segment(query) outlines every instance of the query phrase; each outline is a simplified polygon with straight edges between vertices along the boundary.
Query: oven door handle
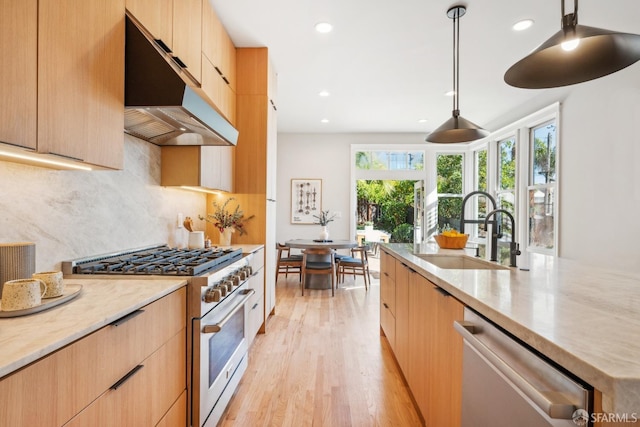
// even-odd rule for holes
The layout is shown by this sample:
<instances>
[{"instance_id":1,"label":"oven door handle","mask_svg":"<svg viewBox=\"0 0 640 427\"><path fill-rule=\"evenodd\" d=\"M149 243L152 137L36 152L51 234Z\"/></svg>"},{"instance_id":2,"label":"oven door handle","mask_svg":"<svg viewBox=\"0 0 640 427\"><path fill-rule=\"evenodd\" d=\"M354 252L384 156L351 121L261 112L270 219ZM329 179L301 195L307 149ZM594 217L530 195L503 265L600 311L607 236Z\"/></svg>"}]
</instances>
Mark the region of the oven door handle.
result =
<instances>
[{"instance_id":1,"label":"oven door handle","mask_svg":"<svg viewBox=\"0 0 640 427\"><path fill-rule=\"evenodd\" d=\"M242 308L248 299L255 294L255 289L249 289L244 292L244 295L241 300L221 321L215 324L211 325L204 325L202 328L202 333L207 334L214 334L220 332L222 328L238 310Z\"/></svg>"}]
</instances>

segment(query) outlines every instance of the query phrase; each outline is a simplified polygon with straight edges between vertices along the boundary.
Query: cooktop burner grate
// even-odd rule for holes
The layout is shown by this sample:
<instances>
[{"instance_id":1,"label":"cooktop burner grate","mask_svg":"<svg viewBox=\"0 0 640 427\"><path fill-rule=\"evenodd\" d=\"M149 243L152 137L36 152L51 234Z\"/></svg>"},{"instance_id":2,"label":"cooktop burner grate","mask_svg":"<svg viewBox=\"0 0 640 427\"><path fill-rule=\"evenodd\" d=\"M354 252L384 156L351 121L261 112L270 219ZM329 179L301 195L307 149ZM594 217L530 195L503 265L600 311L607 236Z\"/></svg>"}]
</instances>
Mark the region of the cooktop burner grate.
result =
<instances>
[{"instance_id":1,"label":"cooktop burner grate","mask_svg":"<svg viewBox=\"0 0 640 427\"><path fill-rule=\"evenodd\" d=\"M156 275L196 276L216 270L242 258L242 250L233 248L177 249L163 245L154 247L86 258L79 260L63 262L63 271L67 274Z\"/></svg>"}]
</instances>

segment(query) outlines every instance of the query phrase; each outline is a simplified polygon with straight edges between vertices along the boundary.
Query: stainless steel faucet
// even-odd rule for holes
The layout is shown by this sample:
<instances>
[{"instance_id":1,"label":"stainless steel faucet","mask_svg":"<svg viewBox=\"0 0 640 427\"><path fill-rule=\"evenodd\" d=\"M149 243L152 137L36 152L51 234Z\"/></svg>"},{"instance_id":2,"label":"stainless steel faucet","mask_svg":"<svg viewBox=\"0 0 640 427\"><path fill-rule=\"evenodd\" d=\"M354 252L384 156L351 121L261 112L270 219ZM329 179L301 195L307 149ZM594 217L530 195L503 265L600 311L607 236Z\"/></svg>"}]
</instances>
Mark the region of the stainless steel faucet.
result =
<instances>
[{"instance_id":1,"label":"stainless steel faucet","mask_svg":"<svg viewBox=\"0 0 640 427\"><path fill-rule=\"evenodd\" d=\"M498 214L499 213L504 213L510 218L512 227L511 231L510 254L510 267L517 267L516 257L522 253L519 249L519 244L514 241L514 236L516 229L515 220L511 213L504 209L495 209L488 213L485 219L485 227L487 226L490 217ZM492 233L496 240L496 246L497 244L497 239L501 233L498 230L495 226ZM497 256L493 260L493 250L492 253L492 257L491 261L497 261ZM494 224L496 223L494 220Z\"/></svg>"},{"instance_id":2,"label":"stainless steel faucet","mask_svg":"<svg viewBox=\"0 0 640 427\"><path fill-rule=\"evenodd\" d=\"M477 190L469 193L463 198L462 205L462 209L460 221L460 232L464 234L465 227L465 223L476 224L485 224L485 229L490 222L493 227L494 233L492 233L491 240L491 261L497 261L497 248L498 234L494 232L498 229L496 220L491 221L487 221L489 217L488 214L485 220L480 219L476 220L465 219L465 206L468 199L475 195L483 195L491 202L493 211L497 208L496 202L492 195L483 191Z\"/></svg>"}]
</instances>

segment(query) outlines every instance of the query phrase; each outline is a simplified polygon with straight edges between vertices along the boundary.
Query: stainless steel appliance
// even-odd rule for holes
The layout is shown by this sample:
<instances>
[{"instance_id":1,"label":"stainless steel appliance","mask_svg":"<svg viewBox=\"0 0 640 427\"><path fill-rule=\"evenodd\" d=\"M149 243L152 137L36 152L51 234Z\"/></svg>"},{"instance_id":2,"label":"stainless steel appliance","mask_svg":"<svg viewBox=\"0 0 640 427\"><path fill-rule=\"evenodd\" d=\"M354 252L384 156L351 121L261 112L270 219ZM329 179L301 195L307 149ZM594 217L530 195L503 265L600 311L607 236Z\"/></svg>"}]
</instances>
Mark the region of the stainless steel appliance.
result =
<instances>
[{"instance_id":1,"label":"stainless steel appliance","mask_svg":"<svg viewBox=\"0 0 640 427\"><path fill-rule=\"evenodd\" d=\"M187 322L189 326L187 348L189 373L188 380L188 398L190 406L190 426L216 426L247 367L248 339L245 326L251 309L245 304L255 291L250 288L250 282L258 273L253 254L243 254L240 248L174 249L162 244L146 247L62 262L63 273L68 277L82 277L89 274L96 278L122 278L131 277L179 276L188 279Z\"/></svg>"},{"instance_id":2,"label":"stainless steel appliance","mask_svg":"<svg viewBox=\"0 0 640 427\"><path fill-rule=\"evenodd\" d=\"M587 426L593 399L593 388L587 385L554 365L469 308L465 308L464 322L455 322L454 327L463 336L463 366L462 427L480 426L509 427L516 425L520 427L541 427L545 426L564 427Z\"/></svg>"}]
</instances>

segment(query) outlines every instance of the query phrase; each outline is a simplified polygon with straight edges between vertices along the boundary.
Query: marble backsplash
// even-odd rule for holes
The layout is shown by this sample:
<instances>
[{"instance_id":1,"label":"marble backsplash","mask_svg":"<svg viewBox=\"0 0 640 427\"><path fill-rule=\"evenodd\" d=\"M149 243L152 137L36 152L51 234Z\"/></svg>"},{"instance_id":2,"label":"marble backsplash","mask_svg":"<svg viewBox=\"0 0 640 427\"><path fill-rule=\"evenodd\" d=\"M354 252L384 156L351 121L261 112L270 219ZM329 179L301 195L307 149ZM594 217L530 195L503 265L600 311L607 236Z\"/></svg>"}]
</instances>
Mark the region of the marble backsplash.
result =
<instances>
[{"instance_id":1,"label":"marble backsplash","mask_svg":"<svg viewBox=\"0 0 640 427\"><path fill-rule=\"evenodd\" d=\"M124 168L120 171L60 171L0 161L0 242L5 243L25 241L36 242L36 271L59 269L61 261L158 243L168 243L173 247L186 241L186 235L180 236L176 233L177 213L193 217L197 229L204 229L203 223L196 218L206 212L206 195L174 188L160 186L160 148L125 134L125 151Z\"/></svg>"}]
</instances>

